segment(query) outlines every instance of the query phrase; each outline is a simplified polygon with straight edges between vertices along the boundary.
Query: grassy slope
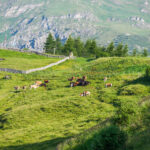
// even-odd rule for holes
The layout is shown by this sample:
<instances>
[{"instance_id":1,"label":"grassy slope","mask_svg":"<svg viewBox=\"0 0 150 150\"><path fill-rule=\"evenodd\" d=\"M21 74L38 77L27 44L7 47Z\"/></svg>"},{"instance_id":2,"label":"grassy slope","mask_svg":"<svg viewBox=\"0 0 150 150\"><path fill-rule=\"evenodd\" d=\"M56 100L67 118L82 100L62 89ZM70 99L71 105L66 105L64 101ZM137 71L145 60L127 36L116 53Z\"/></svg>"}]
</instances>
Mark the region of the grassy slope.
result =
<instances>
[{"instance_id":1,"label":"grassy slope","mask_svg":"<svg viewBox=\"0 0 150 150\"><path fill-rule=\"evenodd\" d=\"M149 58L104 58L93 61L82 58L78 58L75 60L70 60L58 66L45 70L47 71L38 72L28 75L18 75L12 74L12 80L5 80L1 78L8 73L0 73L0 116L3 121L3 127L0 131L0 149L27 150L55 149L56 144L71 136L78 134L91 127L114 115L116 109L109 101L109 100L117 97L119 99L128 99L138 101L144 96L142 95L130 96L116 95L119 89L128 84L135 84L131 82L140 75L138 72L144 73L145 67L150 64ZM31 90L21 91L16 93L13 89L14 86L19 85L31 85L37 80L43 80L48 79L51 81L46 89L42 87L36 90ZM84 87L78 87L72 88L68 87L69 83L67 79L72 76L82 76L87 75L91 85ZM109 82L113 82L113 87L109 89L104 88L103 76L109 76ZM78 95L85 90L88 90L93 94L89 97L84 97L82 98ZM149 90L148 86L144 84L143 86ZM146 97L149 93L144 93Z\"/></svg>"},{"instance_id":2,"label":"grassy slope","mask_svg":"<svg viewBox=\"0 0 150 150\"><path fill-rule=\"evenodd\" d=\"M23 53L17 52L5 50L0 50L0 58L4 58L5 59L4 61L0 61L0 68L8 68L20 70L26 70L35 68L42 67L47 65L58 61L60 59L56 58L48 58L43 56L35 55L37 54Z\"/></svg>"}]
</instances>

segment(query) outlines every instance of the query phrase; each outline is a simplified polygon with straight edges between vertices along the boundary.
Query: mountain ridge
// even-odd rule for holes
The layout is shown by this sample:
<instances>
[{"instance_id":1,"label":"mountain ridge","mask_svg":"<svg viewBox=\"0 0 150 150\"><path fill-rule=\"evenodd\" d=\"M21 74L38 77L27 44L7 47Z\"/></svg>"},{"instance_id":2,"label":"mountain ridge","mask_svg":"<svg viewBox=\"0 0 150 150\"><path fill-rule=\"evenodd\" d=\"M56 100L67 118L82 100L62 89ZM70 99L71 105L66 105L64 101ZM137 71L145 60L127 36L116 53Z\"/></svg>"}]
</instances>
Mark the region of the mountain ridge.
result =
<instances>
[{"instance_id":1,"label":"mountain ridge","mask_svg":"<svg viewBox=\"0 0 150 150\"><path fill-rule=\"evenodd\" d=\"M150 11L150 0L141 1L134 0L131 2L128 0L116 0L106 0L108 1L100 0L70 0L72 1L66 0L57 1L52 0L48 1L48 0L41 1L41 0L24 1L18 0L12 0L11 2L8 0L1 0L0 5L0 46L23 49L24 48L43 50L43 45L48 34L50 31L55 37L59 36L64 42L68 37L69 35L76 36L74 37L80 36L83 40L87 40L88 38L92 38L96 39L99 44L105 45L112 41L114 41L116 44L120 42L127 43L130 49L137 48L139 49L146 48L150 49L149 44L150 40L148 31L150 30L150 21L149 17Z\"/></svg>"}]
</instances>

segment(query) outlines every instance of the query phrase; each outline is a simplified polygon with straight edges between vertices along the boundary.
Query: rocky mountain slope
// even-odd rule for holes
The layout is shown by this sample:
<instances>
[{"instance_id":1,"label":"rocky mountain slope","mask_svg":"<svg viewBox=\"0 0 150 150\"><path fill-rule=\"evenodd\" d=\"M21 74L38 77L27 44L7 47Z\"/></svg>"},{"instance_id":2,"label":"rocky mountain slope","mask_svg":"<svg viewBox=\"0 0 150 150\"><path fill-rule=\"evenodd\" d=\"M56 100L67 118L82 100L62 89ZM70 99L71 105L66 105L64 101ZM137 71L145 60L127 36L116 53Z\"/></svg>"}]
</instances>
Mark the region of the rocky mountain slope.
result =
<instances>
[{"instance_id":1,"label":"rocky mountain slope","mask_svg":"<svg viewBox=\"0 0 150 150\"><path fill-rule=\"evenodd\" d=\"M137 48L141 49L145 47L150 49L149 43L150 41L150 0L109 0L29 0L10 0L0 0L0 46L6 47L17 48L27 48L39 50L43 50L43 44L49 32L51 32L55 37L59 36L64 42L70 34L73 36L80 36L84 40L91 38L96 39L99 44L106 44L111 41L128 43L130 48Z\"/></svg>"}]
</instances>

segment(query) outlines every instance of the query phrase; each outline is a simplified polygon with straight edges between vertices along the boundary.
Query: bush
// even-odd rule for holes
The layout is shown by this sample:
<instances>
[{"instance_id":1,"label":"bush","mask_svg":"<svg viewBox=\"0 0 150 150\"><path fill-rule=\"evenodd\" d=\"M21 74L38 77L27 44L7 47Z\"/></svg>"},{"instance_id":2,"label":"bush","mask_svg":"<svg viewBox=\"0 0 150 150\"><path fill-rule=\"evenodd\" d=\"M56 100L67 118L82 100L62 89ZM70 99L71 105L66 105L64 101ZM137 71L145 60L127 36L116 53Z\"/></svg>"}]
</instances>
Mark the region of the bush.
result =
<instances>
[{"instance_id":1,"label":"bush","mask_svg":"<svg viewBox=\"0 0 150 150\"><path fill-rule=\"evenodd\" d=\"M111 127L104 128L100 133L96 135L94 139L90 149L88 150L116 150L124 147L127 139L127 134L123 131L122 131L116 126L109 126Z\"/></svg>"},{"instance_id":2,"label":"bush","mask_svg":"<svg viewBox=\"0 0 150 150\"><path fill-rule=\"evenodd\" d=\"M120 95L140 95L148 93L148 88L147 90L146 86L139 84L135 84L137 85L133 85L123 86L125 87L121 88L120 93Z\"/></svg>"}]
</instances>

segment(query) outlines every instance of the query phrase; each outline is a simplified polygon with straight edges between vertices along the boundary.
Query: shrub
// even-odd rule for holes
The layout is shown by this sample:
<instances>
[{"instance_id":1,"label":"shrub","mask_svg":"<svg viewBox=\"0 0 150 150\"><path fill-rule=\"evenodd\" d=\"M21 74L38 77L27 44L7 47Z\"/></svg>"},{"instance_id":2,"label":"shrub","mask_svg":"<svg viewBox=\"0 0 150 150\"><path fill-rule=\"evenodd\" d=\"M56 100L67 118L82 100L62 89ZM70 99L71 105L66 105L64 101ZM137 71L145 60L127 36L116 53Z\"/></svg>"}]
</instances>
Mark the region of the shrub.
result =
<instances>
[{"instance_id":1,"label":"shrub","mask_svg":"<svg viewBox=\"0 0 150 150\"><path fill-rule=\"evenodd\" d=\"M139 84L135 84L137 85L133 85L123 86L125 87L121 88L120 93L120 95L140 95L148 93L148 88L147 90L146 86Z\"/></svg>"},{"instance_id":2,"label":"shrub","mask_svg":"<svg viewBox=\"0 0 150 150\"><path fill-rule=\"evenodd\" d=\"M126 142L127 138L127 134L123 131L122 131L116 126L109 126L111 127L107 127L103 129L100 133L96 135L94 139L90 149L88 150L116 150L120 148L123 148Z\"/></svg>"}]
</instances>

